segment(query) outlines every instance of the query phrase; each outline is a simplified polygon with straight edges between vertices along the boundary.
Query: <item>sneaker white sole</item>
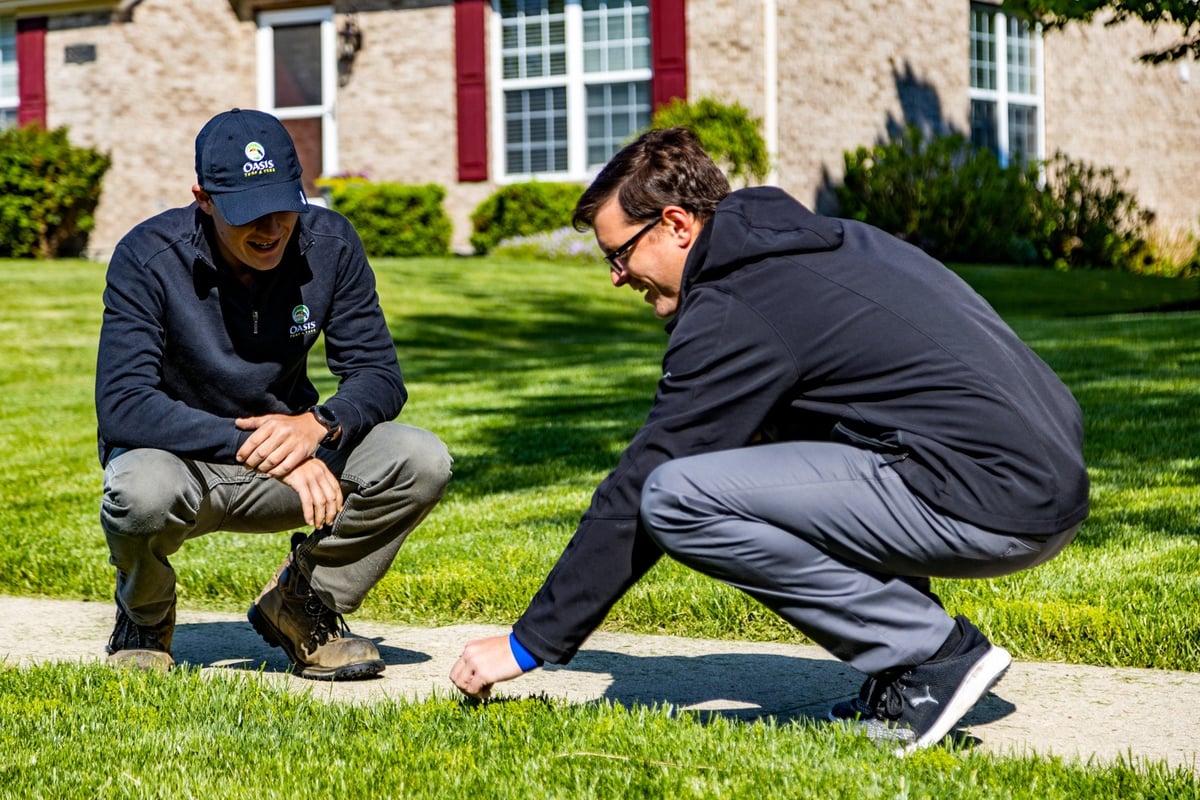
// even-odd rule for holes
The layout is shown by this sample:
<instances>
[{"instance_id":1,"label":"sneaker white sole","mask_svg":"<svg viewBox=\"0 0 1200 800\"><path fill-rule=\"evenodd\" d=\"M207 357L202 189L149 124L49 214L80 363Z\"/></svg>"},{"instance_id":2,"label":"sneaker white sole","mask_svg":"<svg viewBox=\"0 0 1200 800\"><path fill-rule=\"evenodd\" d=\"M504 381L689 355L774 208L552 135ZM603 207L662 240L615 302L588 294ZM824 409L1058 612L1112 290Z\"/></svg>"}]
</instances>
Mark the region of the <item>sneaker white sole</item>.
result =
<instances>
[{"instance_id":1,"label":"sneaker white sole","mask_svg":"<svg viewBox=\"0 0 1200 800\"><path fill-rule=\"evenodd\" d=\"M941 741L951 730L1002 678L1012 662L1011 655L1003 647L991 646L989 650L974 664L929 730L912 742L894 752L898 757Z\"/></svg>"}]
</instances>

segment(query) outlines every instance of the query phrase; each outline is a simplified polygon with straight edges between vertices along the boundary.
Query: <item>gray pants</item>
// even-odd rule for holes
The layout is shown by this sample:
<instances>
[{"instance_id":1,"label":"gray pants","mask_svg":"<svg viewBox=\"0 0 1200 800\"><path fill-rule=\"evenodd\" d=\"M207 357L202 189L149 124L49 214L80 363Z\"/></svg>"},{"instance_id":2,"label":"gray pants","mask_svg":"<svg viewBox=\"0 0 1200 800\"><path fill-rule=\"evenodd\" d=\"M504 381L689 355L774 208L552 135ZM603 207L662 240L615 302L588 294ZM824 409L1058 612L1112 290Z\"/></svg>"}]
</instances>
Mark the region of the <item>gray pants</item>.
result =
<instances>
[{"instance_id":1,"label":"gray pants","mask_svg":"<svg viewBox=\"0 0 1200 800\"><path fill-rule=\"evenodd\" d=\"M136 624L152 625L162 620L175 601L176 575L168 560L189 539L220 530L242 532L276 532L305 526L299 496L284 483L242 466L199 462L154 449L133 449L112 457L105 470L100 519L110 550L110 561L117 569L117 599ZM354 448L336 451L319 449L317 454L340 479L345 502L333 525L305 542L296 554L297 563L325 605L341 613L353 612L389 568L405 538L440 500L450 479L451 458L444 444L429 431L396 423L377 424Z\"/></svg>"},{"instance_id":2,"label":"gray pants","mask_svg":"<svg viewBox=\"0 0 1200 800\"><path fill-rule=\"evenodd\" d=\"M643 490L641 512L642 523L664 552L685 565L745 591L836 656L865 674L873 675L926 662L946 639L955 625L930 589L929 577L986 578L1028 569L1052 558L1072 540L1079 526L1052 536L1015 536L988 531L936 512L912 493L880 454L836 443L789 442L687 457L664 464L652 473Z\"/></svg>"}]
</instances>

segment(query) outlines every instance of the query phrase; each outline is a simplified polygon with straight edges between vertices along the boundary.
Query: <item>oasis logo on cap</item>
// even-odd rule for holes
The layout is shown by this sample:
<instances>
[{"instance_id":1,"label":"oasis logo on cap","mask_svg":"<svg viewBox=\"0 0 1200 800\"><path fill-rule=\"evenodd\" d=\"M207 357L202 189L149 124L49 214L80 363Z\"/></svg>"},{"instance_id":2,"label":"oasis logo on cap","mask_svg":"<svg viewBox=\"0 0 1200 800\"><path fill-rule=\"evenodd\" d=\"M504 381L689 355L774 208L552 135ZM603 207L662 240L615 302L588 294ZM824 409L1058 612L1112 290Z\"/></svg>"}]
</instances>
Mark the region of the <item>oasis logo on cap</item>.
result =
<instances>
[{"instance_id":1,"label":"oasis logo on cap","mask_svg":"<svg viewBox=\"0 0 1200 800\"><path fill-rule=\"evenodd\" d=\"M246 177L250 177L275 172L275 164L273 160L265 160L266 152L262 144L256 141L251 141L244 148L245 155L248 160L243 166L243 172Z\"/></svg>"}]
</instances>

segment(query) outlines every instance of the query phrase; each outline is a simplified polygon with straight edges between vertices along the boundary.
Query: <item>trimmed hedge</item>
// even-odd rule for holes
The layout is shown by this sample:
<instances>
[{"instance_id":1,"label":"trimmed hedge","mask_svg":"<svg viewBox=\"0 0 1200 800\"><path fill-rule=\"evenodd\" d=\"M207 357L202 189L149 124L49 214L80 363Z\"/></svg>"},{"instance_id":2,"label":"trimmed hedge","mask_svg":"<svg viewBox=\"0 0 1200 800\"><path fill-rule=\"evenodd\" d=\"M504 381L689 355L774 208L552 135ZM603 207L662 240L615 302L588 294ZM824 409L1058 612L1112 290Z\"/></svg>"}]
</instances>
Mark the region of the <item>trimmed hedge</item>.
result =
<instances>
[{"instance_id":1,"label":"trimmed hedge","mask_svg":"<svg viewBox=\"0 0 1200 800\"><path fill-rule=\"evenodd\" d=\"M471 215L473 230L469 240L477 254L487 253L503 240L570 226L574 208L585 188L582 184L534 181L507 185L500 188L483 201Z\"/></svg>"},{"instance_id":2,"label":"trimmed hedge","mask_svg":"<svg viewBox=\"0 0 1200 800\"><path fill-rule=\"evenodd\" d=\"M102 178L111 165L110 157L90 148L71 146L66 127L46 130L34 124L0 131L0 256L48 259L82 254L86 248L87 238L94 226L93 214L100 198Z\"/></svg>"},{"instance_id":3,"label":"trimmed hedge","mask_svg":"<svg viewBox=\"0 0 1200 800\"><path fill-rule=\"evenodd\" d=\"M331 198L333 208L348 218L362 239L365 250L372 257L438 256L449 254L452 224L442 205L446 190L437 184L405 185L384 182L374 183L355 181L332 187Z\"/></svg>"}]
</instances>

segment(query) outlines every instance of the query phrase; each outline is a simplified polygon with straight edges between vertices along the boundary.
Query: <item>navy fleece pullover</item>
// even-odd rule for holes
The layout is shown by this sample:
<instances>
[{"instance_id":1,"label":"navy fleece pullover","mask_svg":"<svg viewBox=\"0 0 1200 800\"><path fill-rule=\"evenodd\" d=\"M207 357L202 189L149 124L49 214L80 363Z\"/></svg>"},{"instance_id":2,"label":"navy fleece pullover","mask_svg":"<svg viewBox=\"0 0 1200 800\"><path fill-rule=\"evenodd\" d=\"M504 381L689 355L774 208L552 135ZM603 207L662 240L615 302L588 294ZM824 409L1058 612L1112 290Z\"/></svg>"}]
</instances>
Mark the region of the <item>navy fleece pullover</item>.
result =
<instances>
[{"instance_id":1,"label":"navy fleece pullover","mask_svg":"<svg viewBox=\"0 0 1200 800\"><path fill-rule=\"evenodd\" d=\"M315 206L303 213L279 267L257 275L253 290L244 286L214 254L210 219L194 205L164 212L138 225L118 243L108 267L95 389L101 464L106 463L114 448L159 448L184 457L230 464L250 432L236 429L234 418L272 413L297 414L318 401L318 393L307 375L306 359L319 334L324 334L328 368L339 380L336 394L326 401L344 427L338 447L355 441L377 424L397 416L407 397L391 337L375 291L375 279L357 235L344 216Z\"/></svg>"}]
</instances>

